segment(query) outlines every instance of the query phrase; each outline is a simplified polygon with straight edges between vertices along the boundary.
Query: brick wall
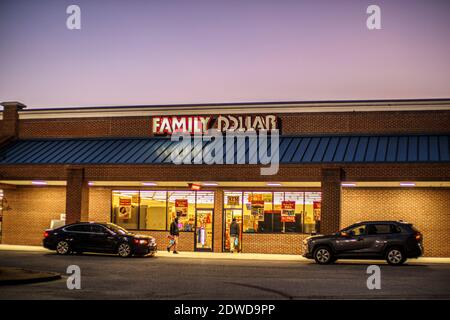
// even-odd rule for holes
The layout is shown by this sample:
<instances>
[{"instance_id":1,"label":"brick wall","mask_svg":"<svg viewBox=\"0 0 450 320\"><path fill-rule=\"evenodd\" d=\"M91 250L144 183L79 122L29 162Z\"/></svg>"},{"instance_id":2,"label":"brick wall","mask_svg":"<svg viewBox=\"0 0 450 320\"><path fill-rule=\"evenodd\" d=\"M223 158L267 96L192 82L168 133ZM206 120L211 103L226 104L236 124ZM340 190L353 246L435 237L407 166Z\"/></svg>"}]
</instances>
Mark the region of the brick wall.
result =
<instances>
[{"instance_id":1,"label":"brick wall","mask_svg":"<svg viewBox=\"0 0 450 320\"><path fill-rule=\"evenodd\" d=\"M320 181L322 165L281 165L277 175L269 176L260 176L260 165L210 165L206 166L200 165L136 165L132 166L126 165L91 165L85 167L85 179L89 181L144 181L148 180L165 181L241 181L243 177L248 181ZM400 181L404 180L423 181L450 181L450 164L446 163L428 164L408 164L398 165L382 163L376 164L334 166L337 168L342 167L346 181ZM66 180L66 165L2 165L0 169L0 178L7 180Z\"/></svg>"},{"instance_id":2,"label":"brick wall","mask_svg":"<svg viewBox=\"0 0 450 320\"><path fill-rule=\"evenodd\" d=\"M89 190L87 182L84 178L84 169L80 168L70 168L67 170L66 199L66 223L69 224L74 223L80 221L87 221L89 218Z\"/></svg>"},{"instance_id":3,"label":"brick wall","mask_svg":"<svg viewBox=\"0 0 450 320\"><path fill-rule=\"evenodd\" d=\"M304 133L309 134L343 134L347 133L354 134L385 134L390 133L394 134L401 133L446 133L450 132L450 111L415 111L417 112L406 111L388 112L384 111L382 112L363 112L341 113L301 113L281 116L282 132L286 134Z\"/></svg>"},{"instance_id":4,"label":"brick wall","mask_svg":"<svg viewBox=\"0 0 450 320\"><path fill-rule=\"evenodd\" d=\"M340 192L341 186L342 170L338 168L332 169L327 168L322 170L322 180L321 185L322 193L321 216L320 233L329 234L338 231L339 227L341 203L341 196Z\"/></svg>"},{"instance_id":5,"label":"brick wall","mask_svg":"<svg viewBox=\"0 0 450 320\"><path fill-rule=\"evenodd\" d=\"M450 257L450 189L446 188L342 188L342 203L341 228L352 224L358 221L369 220L403 220L413 223L424 235L425 256Z\"/></svg>"},{"instance_id":6,"label":"brick wall","mask_svg":"<svg viewBox=\"0 0 450 320\"><path fill-rule=\"evenodd\" d=\"M220 189L215 191L214 217L213 220L214 227L213 228L214 235L213 236L213 252L222 252L223 244L223 204L224 198L223 190Z\"/></svg>"},{"instance_id":7,"label":"brick wall","mask_svg":"<svg viewBox=\"0 0 450 320\"><path fill-rule=\"evenodd\" d=\"M115 117L113 118L87 118L79 119L75 118L59 119L47 119L25 120L20 120L20 127L19 138L60 138L64 137L68 138L85 137L143 137L151 135L151 117Z\"/></svg>"},{"instance_id":8,"label":"brick wall","mask_svg":"<svg viewBox=\"0 0 450 320\"><path fill-rule=\"evenodd\" d=\"M17 137L19 130L19 119L18 110L21 110L24 106L23 104L15 102L2 102L3 109L2 114L2 119L0 123L0 136L13 137Z\"/></svg>"},{"instance_id":9,"label":"brick wall","mask_svg":"<svg viewBox=\"0 0 450 320\"><path fill-rule=\"evenodd\" d=\"M112 208L111 199L111 189L107 188L100 188L97 187L93 188L89 188L89 221L104 222L110 222L111 218L111 206Z\"/></svg>"},{"instance_id":10,"label":"brick wall","mask_svg":"<svg viewBox=\"0 0 450 320\"><path fill-rule=\"evenodd\" d=\"M259 234L243 233L242 240L242 253L263 253L286 254L303 254L302 242L305 238L309 236L304 234Z\"/></svg>"},{"instance_id":11,"label":"brick wall","mask_svg":"<svg viewBox=\"0 0 450 320\"><path fill-rule=\"evenodd\" d=\"M2 244L33 245L42 245L43 234L44 230L49 228L51 220L60 218L60 214L65 212L65 205L66 193L64 187L19 187L15 189L5 189L4 193L11 210L3 212Z\"/></svg>"},{"instance_id":12,"label":"brick wall","mask_svg":"<svg viewBox=\"0 0 450 320\"><path fill-rule=\"evenodd\" d=\"M397 112L358 112L278 114L282 134L376 134L425 133L450 133L450 111L399 111ZM80 137L146 137L152 135L152 124L151 117L135 117L84 118L48 119L28 119L20 120L19 131L19 138L60 138L65 137L69 138Z\"/></svg>"}]
</instances>

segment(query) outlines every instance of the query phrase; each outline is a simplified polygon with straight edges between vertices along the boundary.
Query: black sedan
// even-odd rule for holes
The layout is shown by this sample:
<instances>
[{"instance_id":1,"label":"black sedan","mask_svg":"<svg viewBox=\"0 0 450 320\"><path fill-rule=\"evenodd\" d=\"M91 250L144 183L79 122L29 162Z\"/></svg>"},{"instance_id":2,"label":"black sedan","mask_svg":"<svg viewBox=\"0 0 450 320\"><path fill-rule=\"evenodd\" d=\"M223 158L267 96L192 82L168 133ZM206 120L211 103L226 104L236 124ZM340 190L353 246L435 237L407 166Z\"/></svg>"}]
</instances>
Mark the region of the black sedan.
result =
<instances>
[{"instance_id":1,"label":"black sedan","mask_svg":"<svg viewBox=\"0 0 450 320\"><path fill-rule=\"evenodd\" d=\"M134 255L149 255L153 256L157 251L157 245L154 238L146 235L137 235L132 233L121 227L111 223L103 223L83 222L66 225L56 229L50 230L46 230L44 234L43 245L46 249L56 250L57 254L65 255L73 252L80 253L87 252L110 253L115 253L122 257L128 257Z\"/></svg>"}]
</instances>

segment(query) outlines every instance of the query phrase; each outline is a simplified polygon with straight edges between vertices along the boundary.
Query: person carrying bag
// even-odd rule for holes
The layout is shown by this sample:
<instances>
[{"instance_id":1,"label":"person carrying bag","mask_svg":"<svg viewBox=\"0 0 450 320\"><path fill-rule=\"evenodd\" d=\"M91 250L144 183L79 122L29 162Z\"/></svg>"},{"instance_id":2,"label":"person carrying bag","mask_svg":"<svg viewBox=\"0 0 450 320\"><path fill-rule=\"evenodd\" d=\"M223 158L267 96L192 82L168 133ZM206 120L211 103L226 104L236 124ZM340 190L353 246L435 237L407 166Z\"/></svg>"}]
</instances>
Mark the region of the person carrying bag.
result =
<instances>
[{"instance_id":1,"label":"person carrying bag","mask_svg":"<svg viewBox=\"0 0 450 320\"><path fill-rule=\"evenodd\" d=\"M230 226L230 252L233 253L236 247L239 252L239 243L240 227L235 218L234 217Z\"/></svg>"},{"instance_id":2,"label":"person carrying bag","mask_svg":"<svg viewBox=\"0 0 450 320\"><path fill-rule=\"evenodd\" d=\"M178 217L177 216L171 224L168 238L169 240L169 246L167 247L167 251L170 252L171 248L173 248L173 252L174 254L178 254L177 247L179 235L178 221Z\"/></svg>"}]
</instances>

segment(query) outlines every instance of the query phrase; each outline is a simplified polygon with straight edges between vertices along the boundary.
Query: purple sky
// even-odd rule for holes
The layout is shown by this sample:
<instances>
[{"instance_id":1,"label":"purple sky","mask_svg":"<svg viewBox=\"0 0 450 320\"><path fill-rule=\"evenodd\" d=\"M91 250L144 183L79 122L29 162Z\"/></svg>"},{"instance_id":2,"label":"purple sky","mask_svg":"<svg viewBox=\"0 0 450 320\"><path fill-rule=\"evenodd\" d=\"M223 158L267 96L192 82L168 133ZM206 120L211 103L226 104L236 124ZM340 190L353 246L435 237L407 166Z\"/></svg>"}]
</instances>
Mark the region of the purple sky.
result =
<instances>
[{"instance_id":1,"label":"purple sky","mask_svg":"<svg viewBox=\"0 0 450 320\"><path fill-rule=\"evenodd\" d=\"M304 1L294 0L152 0L145 1L93 0L49 1L0 0L0 101L18 100L32 107L156 104L262 101L376 99L450 98L450 1L408 0L403 1L357 0ZM369 31L366 27L366 7L377 3L382 9L382 30ZM74 3L81 7L82 30L66 29L66 7Z\"/></svg>"}]
</instances>

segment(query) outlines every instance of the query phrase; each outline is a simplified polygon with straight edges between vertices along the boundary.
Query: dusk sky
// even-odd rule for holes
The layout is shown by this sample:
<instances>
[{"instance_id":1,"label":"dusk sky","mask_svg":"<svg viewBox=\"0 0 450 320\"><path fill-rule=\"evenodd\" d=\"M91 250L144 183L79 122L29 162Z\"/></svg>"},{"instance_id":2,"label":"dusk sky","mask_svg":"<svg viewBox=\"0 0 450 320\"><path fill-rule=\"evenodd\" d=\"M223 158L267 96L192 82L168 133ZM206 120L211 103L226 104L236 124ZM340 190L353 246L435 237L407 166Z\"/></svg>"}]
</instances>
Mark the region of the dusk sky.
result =
<instances>
[{"instance_id":1,"label":"dusk sky","mask_svg":"<svg viewBox=\"0 0 450 320\"><path fill-rule=\"evenodd\" d=\"M156 0L152 1L94 0L26 0L0 0L0 101L20 101L31 107L126 105L267 101L442 98L450 98L450 1L410 0L401 1L359 0L302 1L298 0ZM81 30L69 30L66 26L66 7L76 3L81 9ZM371 3L381 7L381 30L368 30L366 9Z\"/></svg>"}]
</instances>

